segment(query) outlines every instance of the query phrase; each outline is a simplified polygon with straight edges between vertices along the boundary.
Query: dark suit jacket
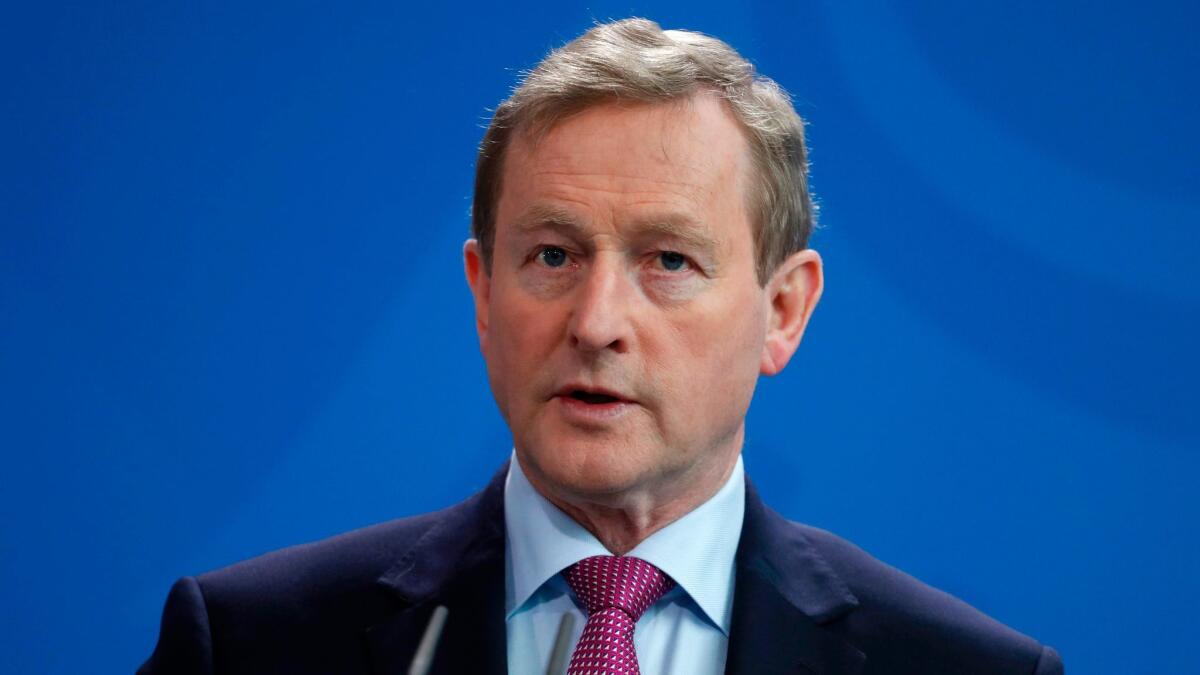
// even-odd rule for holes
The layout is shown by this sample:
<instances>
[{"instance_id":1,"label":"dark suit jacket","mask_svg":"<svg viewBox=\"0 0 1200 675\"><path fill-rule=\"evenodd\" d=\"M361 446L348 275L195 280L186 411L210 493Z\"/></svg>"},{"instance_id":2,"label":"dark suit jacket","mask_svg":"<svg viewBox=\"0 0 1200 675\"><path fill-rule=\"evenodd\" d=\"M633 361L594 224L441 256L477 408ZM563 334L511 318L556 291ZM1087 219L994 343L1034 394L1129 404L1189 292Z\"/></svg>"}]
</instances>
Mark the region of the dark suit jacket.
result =
<instances>
[{"instance_id":1,"label":"dark suit jacket","mask_svg":"<svg viewBox=\"0 0 1200 675\"><path fill-rule=\"evenodd\" d=\"M167 598L158 646L139 672L145 675L186 674L404 674L434 607L446 605L450 613L435 658L432 673L500 674L506 672L503 469L484 491L458 505L439 512L390 522L307 545L286 549L207 574L178 580ZM747 486L744 526L737 554L737 578L726 672L731 674L1048 675L1063 672L1055 651L992 620L962 602L877 561L853 545L822 530L787 521L762 503L752 486Z\"/></svg>"}]
</instances>

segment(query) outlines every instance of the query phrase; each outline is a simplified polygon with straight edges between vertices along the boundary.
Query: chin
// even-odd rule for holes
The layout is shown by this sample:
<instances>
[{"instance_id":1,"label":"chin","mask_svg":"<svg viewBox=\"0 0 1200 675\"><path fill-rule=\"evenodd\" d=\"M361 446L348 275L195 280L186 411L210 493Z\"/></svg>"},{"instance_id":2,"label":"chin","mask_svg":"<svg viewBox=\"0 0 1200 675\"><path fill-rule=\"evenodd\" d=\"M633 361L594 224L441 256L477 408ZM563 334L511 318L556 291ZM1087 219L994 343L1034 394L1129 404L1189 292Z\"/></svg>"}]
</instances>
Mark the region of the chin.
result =
<instances>
[{"instance_id":1,"label":"chin","mask_svg":"<svg viewBox=\"0 0 1200 675\"><path fill-rule=\"evenodd\" d=\"M537 482L542 483L543 487L565 498L593 497L620 494L640 484L651 472L645 464L646 449L634 447L613 438L557 439L553 443L530 443L523 453L518 446L518 453L524 470Z\"/></svg>"}]
</instances>

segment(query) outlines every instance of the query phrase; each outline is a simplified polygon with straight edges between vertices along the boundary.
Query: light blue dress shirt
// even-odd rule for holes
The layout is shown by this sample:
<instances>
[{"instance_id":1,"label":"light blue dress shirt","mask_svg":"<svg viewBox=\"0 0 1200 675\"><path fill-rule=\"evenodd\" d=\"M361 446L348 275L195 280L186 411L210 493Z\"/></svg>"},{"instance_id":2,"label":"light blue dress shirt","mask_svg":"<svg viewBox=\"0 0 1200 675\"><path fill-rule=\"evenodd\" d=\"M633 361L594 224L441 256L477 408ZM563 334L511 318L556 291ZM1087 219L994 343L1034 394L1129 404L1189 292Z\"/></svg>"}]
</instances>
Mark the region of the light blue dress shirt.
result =
<instances>
[{"instance_id":1,"label":"light blue dress shirt","mask_svg":"<svg viewBox=\"0 0 1200 675\"><path fill-rule=\"evenodd\" d=\"M743 523L745 486L742 460L740 455L730 476L713 497L683 517L651 535L627 554L651 562L679 584L645 612L637 623L634 638L641 672L645 675L718 675L724 671L734 594L736 551ZM514 453L505 485L506 563L506 619L508 672L514 675L540 675L545 672L562 615L568 612L576 615L572 650L586 623L586 612L576 601L560 571L589 556L612 554L589 532L544 498L529 484Z\"/></svg>"}]
</instances>

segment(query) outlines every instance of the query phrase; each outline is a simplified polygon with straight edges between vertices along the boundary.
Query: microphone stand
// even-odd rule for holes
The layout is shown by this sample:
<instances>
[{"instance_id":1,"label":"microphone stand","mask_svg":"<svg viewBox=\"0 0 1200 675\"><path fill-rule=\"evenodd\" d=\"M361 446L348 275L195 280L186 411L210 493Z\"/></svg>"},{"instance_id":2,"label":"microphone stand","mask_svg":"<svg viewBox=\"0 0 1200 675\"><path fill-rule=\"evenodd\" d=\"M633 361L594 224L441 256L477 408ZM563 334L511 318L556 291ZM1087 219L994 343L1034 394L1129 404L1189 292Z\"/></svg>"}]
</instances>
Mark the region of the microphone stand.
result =
<instances>
[{"instance_id":1,"label":"microphone stand","mask_svg":"<svg viewBox=\"0 0 1200 675\"><path fill-rule=\"evenodd\" d=\"M408 670L408 675L427 675L432 664L436 649L444 627L449 610L444 605L439 605L434 609Z\"/></svg>"}]
</instances>

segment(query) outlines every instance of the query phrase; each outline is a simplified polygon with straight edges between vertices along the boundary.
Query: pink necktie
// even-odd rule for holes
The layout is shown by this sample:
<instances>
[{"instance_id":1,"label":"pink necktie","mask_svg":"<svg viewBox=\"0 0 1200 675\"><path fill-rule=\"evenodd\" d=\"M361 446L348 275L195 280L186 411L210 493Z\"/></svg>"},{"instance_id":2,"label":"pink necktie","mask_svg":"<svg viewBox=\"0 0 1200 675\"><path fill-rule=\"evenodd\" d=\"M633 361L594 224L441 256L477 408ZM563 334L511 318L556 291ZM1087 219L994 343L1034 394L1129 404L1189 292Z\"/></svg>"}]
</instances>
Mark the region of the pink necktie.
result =
<instances>
[{"instance_id":1,"label":"pink necktie","mask_svg":"<svg viewBox=\"0 0 1200 675\"><path fill-rule=\"evenodd\" d=\"M593 556L577 563L566 570L565 575L569 585L588 610L588 620L572 655L566 675L640 675L633 639L636 622L645 610L675 586L675 582L653 565L638 558L619 556Z\"/></svg>"}]
</instances>

